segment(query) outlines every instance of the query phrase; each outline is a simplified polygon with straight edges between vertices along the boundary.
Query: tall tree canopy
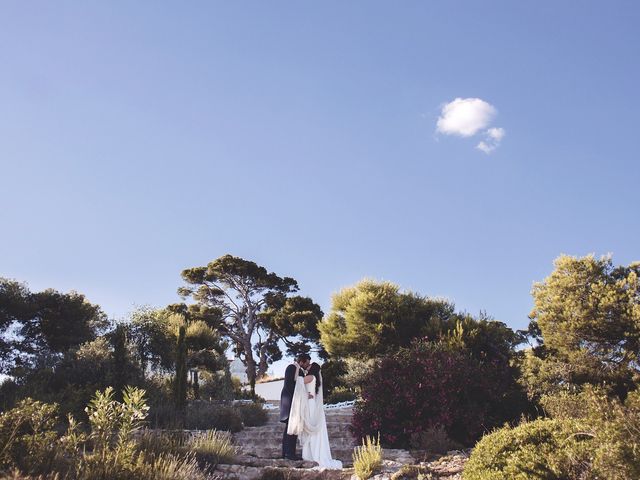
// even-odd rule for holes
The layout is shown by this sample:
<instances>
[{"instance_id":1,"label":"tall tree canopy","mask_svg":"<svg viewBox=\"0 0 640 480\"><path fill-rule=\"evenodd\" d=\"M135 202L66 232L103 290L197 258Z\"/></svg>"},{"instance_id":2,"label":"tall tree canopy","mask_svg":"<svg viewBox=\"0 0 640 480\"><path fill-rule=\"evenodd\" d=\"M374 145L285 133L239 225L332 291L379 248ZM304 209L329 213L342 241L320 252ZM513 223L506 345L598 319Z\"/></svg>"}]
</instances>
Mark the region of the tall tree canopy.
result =
<instances>
[{"instance_id":1,"label":"tall tree canopy","mask_svg":"<svg viewBox=\"0 0 640 480\"><path fill-rule=\"evenodd\" d=\"M304 340L315 342L319 339L317 324L322 317L322 310L310 298L292 295L300 289L294 278L278 276L253 262L229 255L225 255L211 262L206 266L187 269L182 272L182 278L188 284L177 291L185 298L190 297L198 303L181 307L186 313L197 311L208 316L209 322L213 322L222 335L231 341L236 352L246 367L247 375L253 391L256 379L266 374L269 364L283 356L278 342L283 342L291 355L307 348Z\"/></svg>"},{"instance_id":2,"label":"tall tree canopy","mask_svg":"<svg viewBox=\"0 0 640 480\"><path fill-rule=\"evenodd\" d=\"M106 316L98 306L90 303L83 295L75 292L63 293L50 289L35 293L30 292L27 286L16 281L0 278L0 352L2 356L2 362L0 366L2 372L16 374L23 367L28 367L36 363L46 363L59 360L65 352L95 338L107 325Z\"/></svg>"},{"instance_id":3,"label":"tall tree canopy","mask_svg":"<svg viewBox=\"0 0 640 480\"><path fill-rule=\"evenodd\" d=\"M556 259L554 272L542 282L534 284L532 292L534 302L531 331L538 332L543 345L531 352L525 365L532 384L555 386L579 385L586 383L609 385L617 394L622 395L637 385L640 373L638 358L640 351L640 262L626 266L615 266L609 256L597 259L593 256L575 257L563 255Z\"/></svg>"},{"instance_id":4,"label":"tall tree canopy","mask_svg":"<svg viewBox=\"0 0 640 480\"><path fill-rule=\"evenodd\" d=\"M319 325L322 344L331 355L341 357L361 357L372 358L397 351L401 347L408 346L413 339L424 337L436 338L444 331L454 328L459 317L454 312L454 306L449 302L439 299L431 299L409 292L401 292L398 286L389 282L378 282L371 280L363 280L354 286L345 288L333 295L331 311Z\"/></svg>"},{"instance_id":5,"label":"tall tree canopy","mask_svg":"<svg viewBox=\"0 0 640 480\"><path fill-rule=\"evenodd\" d=\"M163 309L153 309L146 307L138 308L131 316L131 321L129 325L129 333L130 341L134 347L135 355L144 372L151 371L169 372L175 369L179 331L183 326L185 331L184 343L186 350L185 360L187 368L197 368L206 370L212 373L224 369L226 361L225 352L227 345L220 337L210 316L204 314L198 309L187 309L184 304L176 304Z\"/></svg>"}]
</instances>

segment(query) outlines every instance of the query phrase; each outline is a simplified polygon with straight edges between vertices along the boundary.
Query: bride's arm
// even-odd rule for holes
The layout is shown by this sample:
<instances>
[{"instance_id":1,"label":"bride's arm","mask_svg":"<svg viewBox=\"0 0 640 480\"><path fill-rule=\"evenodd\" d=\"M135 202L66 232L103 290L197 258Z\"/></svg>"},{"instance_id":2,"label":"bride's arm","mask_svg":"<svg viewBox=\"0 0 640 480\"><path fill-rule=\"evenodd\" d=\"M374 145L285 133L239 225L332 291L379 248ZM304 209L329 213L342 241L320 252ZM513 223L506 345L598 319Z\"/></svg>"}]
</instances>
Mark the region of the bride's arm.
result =
<instances>
[{"instance_id":1,"label":"bride's arm","mask_svg":"<svg viewBox=\"0 0 640 480\"><path fill-rule=\"evenodd\" d=\"M314 375L308 375L304 377L304 383L307 384L308 384L315 378ZM310 399L314 398L314 395L312 393L308 393L308 398Z\"/></svg>"}]
</instances>

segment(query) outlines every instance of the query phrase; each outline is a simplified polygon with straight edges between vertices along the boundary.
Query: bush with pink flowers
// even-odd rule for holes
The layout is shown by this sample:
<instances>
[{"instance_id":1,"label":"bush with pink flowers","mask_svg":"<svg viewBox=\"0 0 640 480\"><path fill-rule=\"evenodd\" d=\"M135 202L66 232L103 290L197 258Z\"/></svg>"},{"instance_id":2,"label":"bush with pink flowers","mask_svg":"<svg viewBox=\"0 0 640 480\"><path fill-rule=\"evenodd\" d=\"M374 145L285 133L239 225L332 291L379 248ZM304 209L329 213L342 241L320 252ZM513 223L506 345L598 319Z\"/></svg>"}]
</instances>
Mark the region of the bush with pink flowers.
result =
<instances>
[{"instance_id":1,"label":"bush with pink flowers","mask_svg":"<svg viewBox=\"0 0 640 480\"><path fill-rule=\"evenodd\" d=\"M352 427L357 438L379 434L383 445L391 447L421 447L412 443L412 439L424 437L423 433L439 429L444 431L452 441L470 446L487 431L508 421L517 419L526 407L526 398L515 382L516 372L511 366L508 358L487 356L479 357L465 347L446 342L430 342L425 339L414 342L411 346L379 361L362 387L362 398L356 405Z\"/></svg>"}]
</instances>

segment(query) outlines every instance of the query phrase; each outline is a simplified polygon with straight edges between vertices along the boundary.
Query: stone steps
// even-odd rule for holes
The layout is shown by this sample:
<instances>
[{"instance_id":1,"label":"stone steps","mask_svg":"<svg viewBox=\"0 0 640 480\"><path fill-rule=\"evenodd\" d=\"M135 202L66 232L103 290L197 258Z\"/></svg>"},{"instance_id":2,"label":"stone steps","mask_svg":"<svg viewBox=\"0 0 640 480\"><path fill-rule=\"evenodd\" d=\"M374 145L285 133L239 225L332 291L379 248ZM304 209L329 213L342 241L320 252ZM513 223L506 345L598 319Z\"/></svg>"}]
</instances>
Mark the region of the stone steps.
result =
<instances>
[{"instance_id":1,"label":"stone steps","mask_svg":"<svg viewBox=\"0 0 640 480\"><path fill-rule=\"evenodd\" d=\"M271 478L289 479L296 480L352 480L352 470L328 470L318 471L308 468L276 467L257 467L237 465L218 465L216 468L216 477L226 480L260 480L266 474Z\"/></svg>"},{"instance_id":2,"label":"stone steps","mask_svg":"<svg viewBox=\"0 0 640 480\"><path fill-rule=\"evenodd\" d=\"M219 466L216 470L226 478L240 478L247 479L255 475L259 476L259 471L266 469L276 469L285 472L292 469L299 471L310 470L314 464L308 466L308 462L294 462L282 459L282 437L285 425L279 421L280 417L278 410L268 410L267 415L268 420L265 425L257 427L249 427L233 435L233 443L239 447L240 453L235 461L236 465ZM345 466L351 466L354 442L350 429L352 414L352 408L325 411L327 426L333 457L342 461ZM302 453L298 444L297 454Z\"/></svg>"},{"instance_id":3,"label":"stone steps","mask_svg":"<svg viewBox=\"0 0 640 480\"><path fill-rule=\"evenodd\" d=\"M262 458L281 458L281 440L280 442L264 443L244 444L240 446L241 454L255 456ZM344 442L333 442L331 445L331 449L332 453L340 451L347 451L351 452L356 445ZM298 444L297 453L301 454L301 448Z\"/></svg>"},{"instance_id":4,"label":"stone steps","mask_svg":"<svg viewBox=\"0 0 640 480\"><path fill-rule=\"evenodd\" d=\"M283 435L283 431L277 434L251 437L252 436L234 436L233 440L236 445L247 446L271 444L275 443L279 445L281 442ZM347 436L330 435L329 440L331 445L338 444L351 445L355 445L356 443L353 437Z\"/></svg>"},{"instance_id":5,"label":"stone steps","mask_svg":"<svg viewBox=\"0 0 640 480\"><path fill-rule=\"evenodd\" d=\"M315 470L310 462L297 462L274 459L259 459L252 457L238 457L235 465L218 465L215 474L225 480L259 480L266 474L269 478L297 480L351 480L355 479L353 469L347 468L340 470ZM398 475L402 478L419 478L435 480L461 480L465 464L468 459L470 451L453 451L441 456L419 462L406 451L401 450L383 449L383 461L380 468L370 480L388 480Z\"/></svg>"},{"instance_id":6,"label":"stone steps","mask_svg":"<svg viewBox=\"0 0 640 480\"><path fill-rule=\"evenodd\" d=\"M353 463L353 454L356 443L351 433L350 426L352 414L352 408L345 409L325 411L330 442L332 457L343 462L344 470L314 470L315 463L300 461L291 461L282 459L281 442L285 425L279 422L279 411L269 411L267 424L257 427L249 427L233 435L233 441L240 449L233 465L218 465L215 472L225 480L258 480L268 471L270 477L297 480L351 480L353 472L350 468ZM396 465L416 463L408 451L383 449L383 457L387 463ZM297 453L302 453L298 444Z\"/></svg>"},{"instance_id":7,"label":"stone steps","mask_svg":"<svg viewBox=\"0 0 640 480\"><path fill-rule=\"evenodd\" d=\"M353 408L345 408L343 409L325 410L325 415L327 418L340 417L351 417L353 413ZM270 419L273 418L279 418L280 412L277 410L269 410L265 412Z\"/></svg>"},{"instance_id":8,"label":"stone steps","mask_svg":"<svg viewBox=\"0 0 640 480\"><path fill-rule=\"evenodd\" d=\"M281 445L276 446L278 447L268 446L249 448L243 448L243 455L248 456L253 456L262 459L277 460L282 458L282 454ZM350 466L353 462L352 457L353 451L353 447L343 448L331 448L332 457L335 459L341 460L345 466ZM298 456L301 452L298 447Z\"/></svg>"},{"instance_id":9,"label":"stone steps","mask_svg":"<svg viewBox=\"0 0 640 480\"><path fill-rule=\"evenodd\" d=\"M286 424L279 422L275 423L268 423L264 425L252 427L245 427L245 430L249 429L259 431L267 431L276 429L284 426ZM347 428L352 424L346 421L344 422L327 422L327 427L336 429Z\"/></svg>"},{"instance_id":10,"label":"stone steps","mask_svg":"<svg viewBox=\"0 0 640 480\"><path fill-rule=\"evenodd\" d=\"M282 435L285 429L285 425L282 424L274 428L257 430L253 431L248 428L234 434L234 436L241 437L266 437L274 435ZM327 430L329 436L352 436L349 426L341 426L337 427L329 427Z\"/></svg>"},{"instance_id":11,"label":"stone steps","mask_svg":"<svg viewBox=\"0 0 640 480\"><path fill-rule=\"evenodd\" d=\"M334 422L338 423L343 422L350 422L352 418L352 415L336 415L334 416L325 416L328 423ZM279 415L278 417L274 417L268 418L268 423L280 423L279 419Z\"/></svg>"},{"instance_id":12,"label":"stone steps","mask_svg":"<svg viewBox=\"0 0 640 480\"><path fill-rule=\"evenodd\" d=\"M287 460L280 458L262 458L250 455L242 454L244 455L237 455L234 459L234 464L239 465L253 467L276 467L299 468L313 468L316 463L302 460L298 461Z\"/></svg>"},{"instance_id":13,"label":"stone steps","mask_svg":"<svg viewBox=\"0 0 640 480\"><path fill-rule=\"evenodd\" d=\"M246 429L240 432L234 433L234 438L239 440L243 439L260 438L270 438L280 436L284 433L285 426L281 425L279 428L258 430L259 431L247 431L250 429ZM349 428L345 426L346 427L332 428L328 428L328 433L330 438L337 438L344 437L353 438Z\"/></svg>"},{"instance_id":14,"label":"stone steps","mask_svg":"<svg viewBox=\"0 0 640 480\"><path fill-rule=\"evenodd\" d=\"M257 427L249 427L233 435L233 441L239 448L246 468L309 468L292 466L291 462L281 459L282 437L285 425L279 421L279 411L271 410L268 414L268 420L265 425ZM355 442L349 428L352 416L352 408L325 411L332 455L336 459L341 460L345 466L351 465L353 450ZM298 446L298 455L302 452ZM229 476L232 472L224 472Z\"/></svg>"},{"instance_id":15,"label":"stone steps","mask_svg":"<svg viewBox=\"0 0 640 480\"><path fill-rule=\"evenodd\" d=\"M239 446L242 451L245 451L267 447L280 448L282 444L282 436L278 437L274 437L270 439L263 439L239 441L234 441L235 445ZM341 438L335 439L329 439L331 448L351 448L358 445L353 440Z\"/></svg>"}]
</instances>

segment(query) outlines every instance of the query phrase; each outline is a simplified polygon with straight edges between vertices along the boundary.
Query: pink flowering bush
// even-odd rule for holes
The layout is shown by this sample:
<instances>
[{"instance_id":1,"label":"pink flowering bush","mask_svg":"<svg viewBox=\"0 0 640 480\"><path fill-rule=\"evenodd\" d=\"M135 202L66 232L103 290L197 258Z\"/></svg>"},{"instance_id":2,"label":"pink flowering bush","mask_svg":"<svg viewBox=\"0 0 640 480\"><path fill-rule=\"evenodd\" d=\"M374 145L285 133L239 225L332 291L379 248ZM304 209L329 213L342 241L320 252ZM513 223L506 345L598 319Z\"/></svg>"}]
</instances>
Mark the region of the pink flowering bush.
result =
<instances>
[{"instance_id":1,"label":"pink flowering bush","mask_svg":"<svg viewBox=\"0 0 640 480\"><path fill-rule=\"evenodd\" d=\"M400 448L414 446L410 440L422 437L435 429L444 430L452 441L470 446L487 431L508 421L518 418L527 404L515 381L516 372L510 367L508 358L484 356L478 359L469 349L445 343L435 343L422 340L415 342L412 346L379 361L362 388L361 400L356 405L352 425L353 432L359 438L380 433L381 443L386 446Z\"/></svg>"}]
</instances>

